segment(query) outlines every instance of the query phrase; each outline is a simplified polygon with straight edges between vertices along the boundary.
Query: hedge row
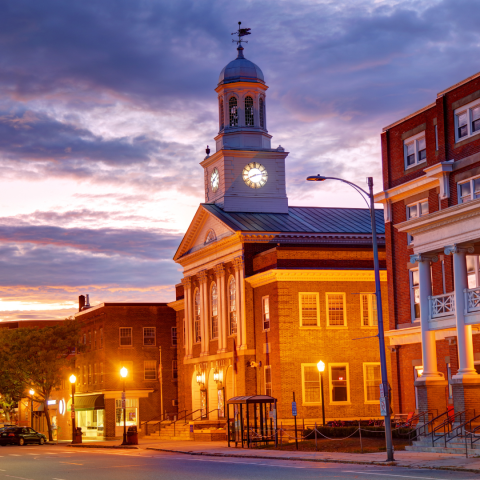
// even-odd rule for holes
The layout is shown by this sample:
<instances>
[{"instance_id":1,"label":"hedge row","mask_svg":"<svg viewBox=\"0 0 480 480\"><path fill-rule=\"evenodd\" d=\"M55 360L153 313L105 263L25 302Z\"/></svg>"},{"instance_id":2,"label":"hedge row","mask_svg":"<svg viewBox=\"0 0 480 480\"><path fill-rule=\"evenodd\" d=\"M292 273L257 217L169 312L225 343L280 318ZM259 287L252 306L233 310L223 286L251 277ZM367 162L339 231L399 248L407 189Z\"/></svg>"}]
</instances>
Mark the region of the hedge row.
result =
<instances>
[{"instance_id":1,"label":"hedge row","mask_svg":"<svg viewBox=\"0 0 480 480\"><path fill-rule=\"evenodd\" d=\"M327 437L334 438L344 438L349 436L358 437L360 432L353 433L359 428L355 426L347 427L329 427L317 426L317 430ZM385 435L385 428L382 426L362 426L362 437L372 437L383 438ZM392 431L393 438L400 438L407 439L412 429L408 428L401 429L396 429ZM308 435L307 439L315 439L314 429L310 428L306 428L303 432L302 438ZM317 438L321 438L321 435L317 434ZM299 428L299 433L302 431Z\"/></svg>"}]
</instances>

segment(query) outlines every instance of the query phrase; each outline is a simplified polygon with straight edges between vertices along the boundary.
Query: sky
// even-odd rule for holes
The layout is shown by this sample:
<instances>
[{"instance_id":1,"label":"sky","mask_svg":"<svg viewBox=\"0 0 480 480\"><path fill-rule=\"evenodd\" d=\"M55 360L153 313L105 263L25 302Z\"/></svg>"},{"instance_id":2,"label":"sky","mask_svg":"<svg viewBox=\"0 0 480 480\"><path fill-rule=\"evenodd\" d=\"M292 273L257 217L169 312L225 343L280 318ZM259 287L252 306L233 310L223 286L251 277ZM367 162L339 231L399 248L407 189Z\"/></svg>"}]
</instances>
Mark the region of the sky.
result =
<instances>
[{"instance_id":1,"label":"sky","mask_svg":"<svg viewBox=\"0 0 480 480\"><path fill-rule=\"evenodd\" d=\"M200 202L204 201L202 161L218 130L216 87L221 69L237 56L232 37L238 22L252 30L243 54L262 68L267 84L267 119L273 147L281 145L290 153L287 159L287 191L290 205L360 207L358 193L338 183L306 183L305 176L319 173L341 177L365 186L365 177L373 175L376 192L381 190L380 134L383 127L436 100L436 93L480 70L479 3L474 0L385 1L381 0L264 0L235 2L224 0L3 0L0 9L0 321L67 317L76 311L79 294L89 294L92 302L162 302L175 300L174 287L183 275L172 257Z\"/></svg>"}]
</instances>

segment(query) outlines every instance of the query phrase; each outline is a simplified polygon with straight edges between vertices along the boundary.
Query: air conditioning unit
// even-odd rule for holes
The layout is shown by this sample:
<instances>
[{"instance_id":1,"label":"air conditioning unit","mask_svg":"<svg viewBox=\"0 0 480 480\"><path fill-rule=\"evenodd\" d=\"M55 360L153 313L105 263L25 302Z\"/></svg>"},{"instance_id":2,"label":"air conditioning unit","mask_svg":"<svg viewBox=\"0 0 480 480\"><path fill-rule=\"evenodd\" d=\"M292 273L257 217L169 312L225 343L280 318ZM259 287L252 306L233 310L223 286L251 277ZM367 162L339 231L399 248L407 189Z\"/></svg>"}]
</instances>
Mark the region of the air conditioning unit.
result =
<instances>
[{"instance_id":1,"label":"air conditioning unit","mask_svg":"<svg viewBox=\"0 0 480 480\"><path fill-rule=\"evenodd\" d=\"M174 407L178 406L178 400L176 399L174 400L172 400L172 404Z\"/></svg>"}]
</instances>

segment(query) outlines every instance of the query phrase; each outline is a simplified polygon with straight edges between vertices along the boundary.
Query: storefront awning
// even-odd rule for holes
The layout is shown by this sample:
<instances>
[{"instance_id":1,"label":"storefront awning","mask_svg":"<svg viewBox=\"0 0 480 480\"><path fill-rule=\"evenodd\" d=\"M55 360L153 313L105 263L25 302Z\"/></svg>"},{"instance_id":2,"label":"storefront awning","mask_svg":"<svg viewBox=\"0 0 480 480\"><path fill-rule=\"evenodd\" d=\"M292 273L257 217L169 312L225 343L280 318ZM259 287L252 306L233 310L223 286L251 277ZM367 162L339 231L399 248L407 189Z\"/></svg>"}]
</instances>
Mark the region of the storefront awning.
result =
<instances>
[{"instance_id":1,"label":"storefront awning","mask_svg":"<svg viewBox=\"0 0 480 480\"><path fill-rule=\"evenodd\" d=\"M104 394L98 394L94 395L83 396L79 397L75 396L75 403L74 401L76 411L99 410L105 409ZM71 411L71 402L69 402L69 406L68 410Z\"/></svg>"}]
</instances>

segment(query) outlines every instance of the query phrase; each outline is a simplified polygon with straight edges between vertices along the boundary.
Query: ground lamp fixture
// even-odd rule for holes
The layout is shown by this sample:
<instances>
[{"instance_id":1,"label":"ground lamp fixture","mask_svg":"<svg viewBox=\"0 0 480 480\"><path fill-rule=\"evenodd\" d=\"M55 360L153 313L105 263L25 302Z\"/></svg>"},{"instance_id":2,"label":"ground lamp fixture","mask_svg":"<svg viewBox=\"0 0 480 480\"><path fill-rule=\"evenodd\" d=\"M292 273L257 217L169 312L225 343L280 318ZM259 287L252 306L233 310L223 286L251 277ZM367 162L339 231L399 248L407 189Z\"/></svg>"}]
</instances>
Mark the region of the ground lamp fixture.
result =
<instances>
[{"instance_id":1,"label":"ground lamp fixture","mask_svg":"<svg viewBox=\"0 0 480 480\"><path fill-rule=\"evenodd\" d=\"M380 274L378 253L376 221L374 204L373 189L373 177L367 177L367 184L369 188L369 192L367 192L356 184L340 178L317 175L307 177L307 181L315 181L336 180L347 184L356 190L362 197L368 206L370 213L373 250L375 283L375 292L377 305L378 325L378 335L380 355L382 385L387 408L384 416L387 456L388 461L394 461L390 413L390 403L388 398L390 394L389 389L385 348L382 305L381 296Z\"/></svg>"},{"instance_id":2,"label":"ground lamp fixture","mask_svg":"<svg viewBox=\"0 0 480 480\"><path fill-rule=\"evenodd\" d=\"M32 429L33 427L33 396L35 393L36 392L32 389L29 390L30 398L30 412L31 423L30 425Z\"/></svg>"},{"instance_id":3,"label":"ground lamp fixture","mask_svg":"<svg viewBox=\"0 0 480 480\"><path fill-rule=\"evenodd\" d=\"M325 364L324 362L320 360L317 365L317 368L320 374L321 392L322 412L323 426L325 426L325 409L324 396L323 377L323 373L325 369Z\"/></svg>"},{"instance_id":4,"label":"ground lamp fixture","mask_svg":"<svg viewBox=\"0 0 480 480\"><path fill-rule=\"evenodd\" d=\"M72 444L78 443L76 441L76 434L75 413L75 406L74 399L75 391L76 377L73 373L69 378L71 385L72 399L71 408L72 430Z\"/></svg>"},{"instance_id":5,"label":"ground lamp fixture","mask_svg":"<svg viewBox=\"0 0 480 480\"><path fill-rule=\"evenodd\" d=\"M128 374L128 371L126 367L122 367L120 370L120 374L123 379L123 388L122 399L123 415L124 425L123 440L122 445L127 445L126 424L126 401L125 380Z\"/></svg>"}]
</instances>

